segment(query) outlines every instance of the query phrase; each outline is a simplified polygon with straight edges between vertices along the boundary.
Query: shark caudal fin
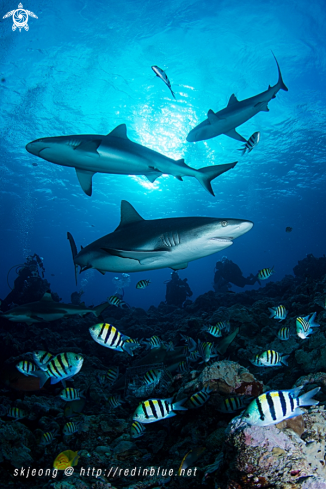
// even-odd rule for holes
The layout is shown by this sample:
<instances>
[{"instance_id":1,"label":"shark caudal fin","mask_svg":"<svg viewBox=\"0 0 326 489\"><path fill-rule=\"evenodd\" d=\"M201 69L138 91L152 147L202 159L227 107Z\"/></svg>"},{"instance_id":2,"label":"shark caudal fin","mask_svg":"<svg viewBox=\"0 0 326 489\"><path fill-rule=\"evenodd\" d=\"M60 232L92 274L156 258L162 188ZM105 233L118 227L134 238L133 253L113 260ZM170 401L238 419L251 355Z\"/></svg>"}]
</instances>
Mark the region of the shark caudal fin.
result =
<instances>
[{"instance_id":1,"label":"shark caudal fin","mask_svg":"<svg viewBox=\"0 0 326 489\"><path fill-rule=\"evenodd\" d=\"M108 302L106 302L97 306L93 309L93 312L98 318L104 310L110 305Z\"/></svg>"},{"instance_id":2,"label":"shark caudal fin","mask_svg":"<svg viewBox=\"0 0 326 489\"><path fill-rule=\"evenodd\" d=\"M238 163L236 162L233 163L225 164L206 167L199 169L194 176L195 176L200 183L211 195L215 196L210 182L220 175L234 167Z\"/></svg>"},{"instance_id":3,"label":"shark caudal fin","mask_svg":"<svg viewBox=\"0 0 326 489\"><path fill-rule=\"evenodd\" d=\"M284 83L281 72L279 64L273 52L272 50L272 54L276 62L278 70L279 77L278 82L279 88L285 91L288 91L288 89L286 85Z\"/></svg>"},{"instance_id":4,"label":"shark caudal fin","mask_svg":"<svg viewBox=\"0 0 326 489\"><path fill-rule=\"evenodd\" d=\"M69 241L71 248L73 258L75 269L75 276L76 286L77 284L78 266L74 261L77 254L78 254L76 245L71 233L67 232L67 238Z\"/></svg>"}]
</instances>

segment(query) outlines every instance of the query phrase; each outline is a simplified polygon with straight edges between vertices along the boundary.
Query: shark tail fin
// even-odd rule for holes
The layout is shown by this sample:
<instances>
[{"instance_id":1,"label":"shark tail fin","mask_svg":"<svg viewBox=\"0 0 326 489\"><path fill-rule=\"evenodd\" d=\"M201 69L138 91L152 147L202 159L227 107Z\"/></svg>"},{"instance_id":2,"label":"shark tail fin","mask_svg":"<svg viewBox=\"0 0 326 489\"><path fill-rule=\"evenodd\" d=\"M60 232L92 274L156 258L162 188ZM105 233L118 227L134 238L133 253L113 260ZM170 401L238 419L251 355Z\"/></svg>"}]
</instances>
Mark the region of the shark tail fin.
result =
<instances>
[{"instance_id":1,"label":"shark tail fin","mask_svg":"<svg viewBox=\"0 0 326 489\"><path fill-rule=\"evenodd\" d=\"M69 241L71 248L73 258L73 262L75 259L76 255L78 254L76 245L74 240L70 232L67 232L67 238ZM75 269L75 276L76 286L77 284L78 266L78 265L74 263Z\"/></svg>"},{"instance_id":2,"label":"shark tail fin","mask_svg":"<svg viewBox=\"0 0 326 489\"><path fill-rule=\"evenodd\" d=\"M95 307L93 311L96 316L99 317L104 310L109 306L109 303L107 302L104 303L99 305Z\"/></svg>"},{"instance_id":3,"label":"shark tail fin","mask_svg":"<svg viewBox=\"0 0 326 489\"><path fill-rule=\"evenodd\" d=\"M211 195L215 196L210 182L220 175L229 170L235 166L237 162L232 163L212 166L202 168L197 171L195 176L199 182Z\"/></svg>"},{"instance_id":4,"label":"shark tail fin","mask_svg":"<svg viewBox=\"0 0 326 489\"><path fill-rule=\"evenodd\" d=\"M279 77L278 82L279 87L280 85L280 89L285 90L283 91L288 91L288 89L284 82L282 78L282 76L279 64L273 52L272 53L277 65Z\"/></svg>"}]
</instances>

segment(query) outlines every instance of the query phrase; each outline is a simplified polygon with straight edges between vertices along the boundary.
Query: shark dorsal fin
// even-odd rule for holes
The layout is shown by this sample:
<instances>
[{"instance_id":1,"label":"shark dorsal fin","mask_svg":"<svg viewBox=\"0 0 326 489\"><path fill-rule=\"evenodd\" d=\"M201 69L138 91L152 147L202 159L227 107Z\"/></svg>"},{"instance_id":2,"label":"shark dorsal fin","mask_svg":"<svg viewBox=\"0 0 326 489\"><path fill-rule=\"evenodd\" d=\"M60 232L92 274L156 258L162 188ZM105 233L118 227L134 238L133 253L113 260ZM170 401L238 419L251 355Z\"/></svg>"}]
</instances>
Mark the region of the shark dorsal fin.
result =
<instances>
[{"instance_id":1,"label":"shark dorsal fin","mask_svg":"<svg viewBox=\"0 0 326 489\"><path fill-rule=\"evenodd\" d=\"M112 136L124 139L129 139L127 135L127 129L126 124L121 124L118 126L109 133L108 136Z\"/></svg>"},{"instance_id":2,"label":"shark dorsal fin","mask_svg":"<svg viewBox=\"0 0 326 489\"><path fill-rule=\"evenodd\" d=\"M52 297L51 292L47 292L42 296L41 301L53 301Z\"/></svg>"},{"instance_id":3,"label":"shark dorsal fin","mask_svg":"<svg viewBox=\"0 0 326 489\"><path fill-rule=\"evenodd\" d=\"M121 220L119 225L117 229L133 223L140 222L144 220L138 213L130 203L122 199L121 204Z\"/></svg>"},{"instance_id":4,"label":"shark dorsal fin","mask_svg":"<svg viewBox=\"0 0 326 489\"><path fill-rule=\"evenodd\" d=\"M239 103L239 102L236 96L234 95L236 94L232 94L230 98L228 103L228 107L236 104Z\"/></svg>"}]
</instances>

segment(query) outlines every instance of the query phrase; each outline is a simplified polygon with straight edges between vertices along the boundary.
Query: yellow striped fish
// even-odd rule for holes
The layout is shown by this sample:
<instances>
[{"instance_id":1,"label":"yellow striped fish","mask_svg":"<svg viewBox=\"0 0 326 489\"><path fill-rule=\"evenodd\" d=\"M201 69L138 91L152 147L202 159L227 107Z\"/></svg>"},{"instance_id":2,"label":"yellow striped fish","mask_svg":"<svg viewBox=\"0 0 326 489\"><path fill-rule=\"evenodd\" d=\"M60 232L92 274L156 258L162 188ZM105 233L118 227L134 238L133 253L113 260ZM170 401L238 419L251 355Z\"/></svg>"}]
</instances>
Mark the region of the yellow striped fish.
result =
<instances>
[{"instance_id":1,"label":"yellow striped fish","mask_svg":"<svg viewBox=\"0 0 326 489\"><path fill-rule=\"evenodd\" d=\"M211 390L209 386L205 386L201 391L197 392L190 397L187 402L186 405L189 409L196 409L202 406L209 400L210 396Z\"/></svg>"},{"instance_id":2,"label":"yellow striped fish","mask_svg":"<svg viewBox=\"0 0 326 489\"><path fill-rule=\"evenodd\" d=\"M147 385L151 385L153 384L157 385L161 379L162 377L163 371L158 369L151 369L145 373L143 379L143 383Z\"/></svg>"},{"instance_id":3,"label":"yellow striped fish","mask_svg":"<svg viewBox=\"0 0 326 489\"><path fill-rule=\"evenodd\" d=\"M36 351L34 352L33 353L33 359L37 365L41 370L46 370L48 362L53 358L53 355L50 353L46 351Z\"/></svg>"},{"instance_id":4,"label":"yellow striped fish","mask_svg":"<svg viewBox=\"0 0 326 489\"><path fill-rule=\"evenodd\" d=\"M143 289L147 288L150 283L151 283L150 280L149 280L143 279L145 280L140 280L136 285L136 289Z\"/></svg>"},{"instance_id":5,"label":"yellow striped fish","mask_svg":"<svg viewBox=\"0 0 326 489\"><path fill-rule=\"evenodd\" d=\"M258 279L261 280L265 280L269 278L275 271L274 270L274 266L270 268L264 268L260 270L259 269L258 275Z\"/></svg>"},{"instance_id":6,"label":"yellow striped fish","mask_svg":"<svg viewBox=\"0 0 326 489\"><path fill-rule=\"evenodd\" d=\"M282 364L288 366L287 360L289 356L290 355L282 355L277 352L273 350L265 350L259 357L259 359L263 364L266 367L281 366Z\"/></svg>"},{"instance_id":7,"label":"yellow striped fish","mask_svg":"<svg viewBox=\"0 0 326 489\"><path fill-rule=\"evenodd\" d=\"M21 409L16 407L10 407L8 411L7 416L11 417L18 420L27 417L27 413Z\"/></svg>"},{"instance_id":8,"label":"yellow striped fish","mask_svg":"<svg viewBox=\"0 0 326 489\"><path fill-rule=\"evenodd\" d=\"M201 330L201 331L206 332L210 334L215 337L221 337L222 335L222 329L219 325L219 322L216 326L210 325L203 326L203 327Z\"/></svg>"},{"instance_id":9,"label":"yellow striped fish","mask_svg":"<svg viewBox=\"0 0 326 489\"><path fill-rule=\"evenodd\" d=\"M272 318L278 319L280 321L284 320L286 317L288 313L288 312L284 306L282 305L279 306L271 308L268 308L270 312L271 313L269 317Z\"/></svg>"},{"instance_id":10,"label":"yellow striped fish","mask_svg":"<svg viewBox=\"0 0 326 489\"><path fill-rule=\"evenodd\" d=\"M133 420L145 424L155 422L164 419L172 417L176 415L175 410L186 410L188 409L182 405L186 400L186 398L180 401L173 403L173 397L168 399L150 399L146 401L141 402L137 408L133 416Z\"/></svg>"},{"instance_id":11,"label":"yellow striped fish","mask_svg":"<svg viewBox=\"0 0 326 489\"><path fill-rule=\"evenodd\" d=\"M115 383L118 378L119 374L119 367L112 367L112 368L108 370L105 374L102 374L98 375L98 378L101 384L106 384L107 386L111 386Z\"/></svg>"},{"instance_id":12,"label":"yellow striped fish","mask_svg":"<svg viewBox=\"0 0 326 489\"><path fill-rule=\"evenodd\" d=\"M51 380L51 384L55 384L61 381L67 380L78 373L82 367L84 358L79 354L72 352L64 352L66 353L61 353L52 358L47 364L47 368L46 371L37 372L38 376L40 379L40 389L49 377Z\"/></svg>"},{"instance_id":13,"label":"yellow striped fish","mask_svg":"<svg viewBox=\"0 0 326 489\"><path fill-rule=\"evenodd\" d=\"M56 434L54 434L51 432L45 432L42 436L41 440L39 444L41 446L46 446L50 444L54 441Z\"/></svg>"},{"instance_id":14,"label":"yellow striped fish","mask_svg":"<svg viewBox=\"0 0 326 489\"><path fill-rule=\"evenodd\" d=\"M252 398L247 398L243 396L238 396L240 397L233 397L225 398L221 403L218 408L218 411L225 413L233 413L237 411L238 410L242 409L250 402Z\"/></svg>"},{"instance_id":15,"label":"yellow striped fish","mask_svg":"<svg viewBox=\"0 0 326 489\"><path fill-rule=\"evenodd\" d=\"M89 331L93 339L99 344L105 347L113 349L121 352L126 351L129 355L133 356L133 350L138 346L125 342L129 337L120 333L113 325L105 323L99 323L95 325L90 327Z\"/></svg>"},{"instance_id":16,"label":"yellow striped fish","mask_svg":"<svg viewBox=\"0 0 326 489\"><path fill-rule=\"evenodd\" d=\"M140 437L144 435L145 429L145 428L142 424L137 421L134 421L131 426L130 435L131 433L131 438L135 439Z\"/></svg>"},{"instance_id":17,"label":"yellow striped fish","mask_svg":"<svg viewBox=\"0 0 326 489\"><path fill-rule=\"evenodd\" d=\"M110 296L107 300L107 302L111 305L115 305L113 306L119 307L119 306L122 301L120 298L114 295L112 296Z\"/></svg>"},{"instance_id":18,"label":"yellow striped fish","mask_svg":"<svg viewBox=\"0 0 326 489\"><path fill-rule=\"evenodd\" d=\"M68 388L63 389L59 395L61 399L67 402L68 402L81 399L81 397L85 397L80 389L77 389L68 387Z\"/></svg>"},{"instance_id":19,"label":"yellow striped fish","mask_svg":"<svg viewBox=\"0 0 326 489\"><path fill-rule=\"evenodd\" d=\"M124 401L119 397L121 396L109 396L107 399L107 404L109 409L115 409L121 405Z\"/></svg>"},{"instance_id":20,"label":"yellow striped fish","mask_svg":"<svg viewBox=\"0 0 326 489\"><path fill-rule=\"evenodd\" d=\"M314 320L316 316L316 312L311 315L309 315L305 317L298 317L296 320L296 330L298 337L302 339L306 339L310 334L314 333L314 330L311 328L315 328L320 327L320 325L314 322Z\"/></svg>"},{"instance_id":21,"label":"yellow striped fish","mask_svg":"<svg viewBox=\"0 0 326 489\"><path fill-rule=\"evenodd\" d=\"M242 419L251 425L266 426L279 423L283 420L300 415L304 412L299 406L311 406L316 405L320 402L313 399L313 396L319 392L320 387L314 389L299 396L299 395L304 386L299 387L291 390L275 391L270 391L263 394L251 402L242 416Z\"/></svg>"},{"instance_id":22,"label":"yellow striped fish","mask_svg":"<svg viewBox=\"0 0 326 489\"><path fill-rule=\"evenodd\" d=\"M22 373L26 376L32 376L37 377L37 375L35 373L37 369L36 365L30 361L22 360L16 366L17 370Z\"/></svg>"},{"instance_id":23,"label":"yellow striped fish","mask_svg":"<svg viewBox=\"0 0 326 489\"><path fill-rule=\"evenodd\" d=\"M290 337L290 328L288 327L282 327L284 328L280 328L277 334L278 338L281 340L285 341L289 339Z\"/></svg>"},{"instance_id":24,"label":"yellow striped fish","mask_svg":"<svg viewBox=\"0 0 326 489\"><path fill-rule=\"evenodd\" d=\"M81 423L73 422L67 422L64 426L63 431L64 435L69 436L80 431L81 425Z\"/></svg>"}]
</instances>

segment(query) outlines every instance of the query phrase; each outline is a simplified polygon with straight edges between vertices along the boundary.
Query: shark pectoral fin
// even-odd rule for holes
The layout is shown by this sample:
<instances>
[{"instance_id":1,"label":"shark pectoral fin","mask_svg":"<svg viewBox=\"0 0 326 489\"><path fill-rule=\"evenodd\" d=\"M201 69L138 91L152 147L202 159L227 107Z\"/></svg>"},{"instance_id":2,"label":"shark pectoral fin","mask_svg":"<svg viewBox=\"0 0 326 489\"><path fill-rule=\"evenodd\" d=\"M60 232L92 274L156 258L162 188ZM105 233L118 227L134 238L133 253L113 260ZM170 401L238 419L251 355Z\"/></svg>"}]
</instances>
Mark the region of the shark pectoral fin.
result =
<instances>
[{"instance_id":1,"label":"shark pectoral fin","mask_svg":"<svg viewBox=\"0 0 326 489\"><path fill-rule=\"evenodd\" d=\"M86 195L91 196L92 194L92 178L93 176L96 172L89 171L76 168L76 173L80 184L82 188Z\"/></svg>"},{"instance_id":2,"label":"shark pectoral fin","mask_svg":"<svg viewBox=\"0 0 326 489\"><path fill-rule=\"evenodd\" d=\"M175 175L175 178L179 180L179 181L183 181L182 177L180 176Z\"/></svg>"},{"instance_id":3,"label":"shark pectoral fin","mask_svg":"<svg viewBox=\"0 0 326 489\"><path fill-rule=\"evenodd\" d=\"M97 150L101 143L101 140L88 140L90 141L85 141L80 143L79 145L74 148L74 151L81 151L99 154L97 152Z\"/></svg>"},{"instance_id":4,"label":"shark pectoral fin","mask_svg":"<svg viewBox=\"0 0 326 489\"><path fill-rule=\"evenodd\" d=\"M255 105L255 107L259 108L260 111L264 111L269 112L268 103L269 102L262 101L264 102L260 102Z\"/></svg>"},{"instance_id":5,"label":"shark pectoral fin","mask_svg":"<svg viewBox=\"0 0 326 489\"><path fill-rule=\"evenodd\" d=\"M168 252L168 250L152 251L125 250L110 249L102 248L102 250L114 256L118 256L118 257L130 259L137 260L140 264L151 263L162 257L162 254Z\"/></svg>"},{"instance_id":6,"label":"shark pectoral fin","mask_svg":"<svg viewBox=\"0 0 326 489\"><path fill-rule=\"evenodd\" d=\"M32 319L38 322L42 322L43 320L44 319L36 315L32 315L30 316L31 318Z\"/></svg>"},{"instance_id":7,"label":"shark pectoral fin","mask_svg":"<svg viewBox=\"0 0 326 489\"><path fill-rule=\"evenodd\" d=\"M210 123L211 125L212 123L212 125L218 122L219 120L219 119L216 115L213 110L210 109L207 114L208 119Z\"/></svg>"},{"instance_id":8,"label":"shark pectoral fin","mask_svg":"<svg viewBox=\"0 0 326 489\"><path fill-rule=\"evenodd\" d=\"M188 262L184 262L186 263L182 263L177 265L171 266L171 269L176 270L180 270L184 269L188 267Z\"/></svg>"},{"instance_id":9,"label":"shark pectoral fin","mask_svg":"<svg viewBox=\"0 0 326 489\"><path fill-rule=\"evenodd\" d=\"M248 141L240 135L235 129L231 129L230 131L223 133L227 136L239 141L246 143Z\"/></svg>"},{"instance_id":10,"label":"shark pectoral fin","mask_svg":"<svg viewBox=\"0 0 326 489\"><path fill-rule=\"evenodd\" d=\"M237 98L235 95L236 94L232 94L229 100L227 107L229 107L239 103L239 102Z\"/></svg>"},{"instance_id":11,"label":"shark pectoral fin","mask_svg":"<svg viewBox=\"0 0 326 489\"><path fill-rule=\"evenodd\" d=\"M148 180L152 183L163 174L159 172L154 172L156 173L150 173L145 175Z\"/></svg>"},{"instance_id":12,"label":"shark pectoral fin","mask_svg":"<svg viewBox=\"0 0 326 489\"><path fill-rule=\"evenodd\" d=\"M121 124L118 126L110 132L107 136L112 136L124 139L129 139L127 135L127 129L126 124Z\"/></svg>"}]
</instances>

